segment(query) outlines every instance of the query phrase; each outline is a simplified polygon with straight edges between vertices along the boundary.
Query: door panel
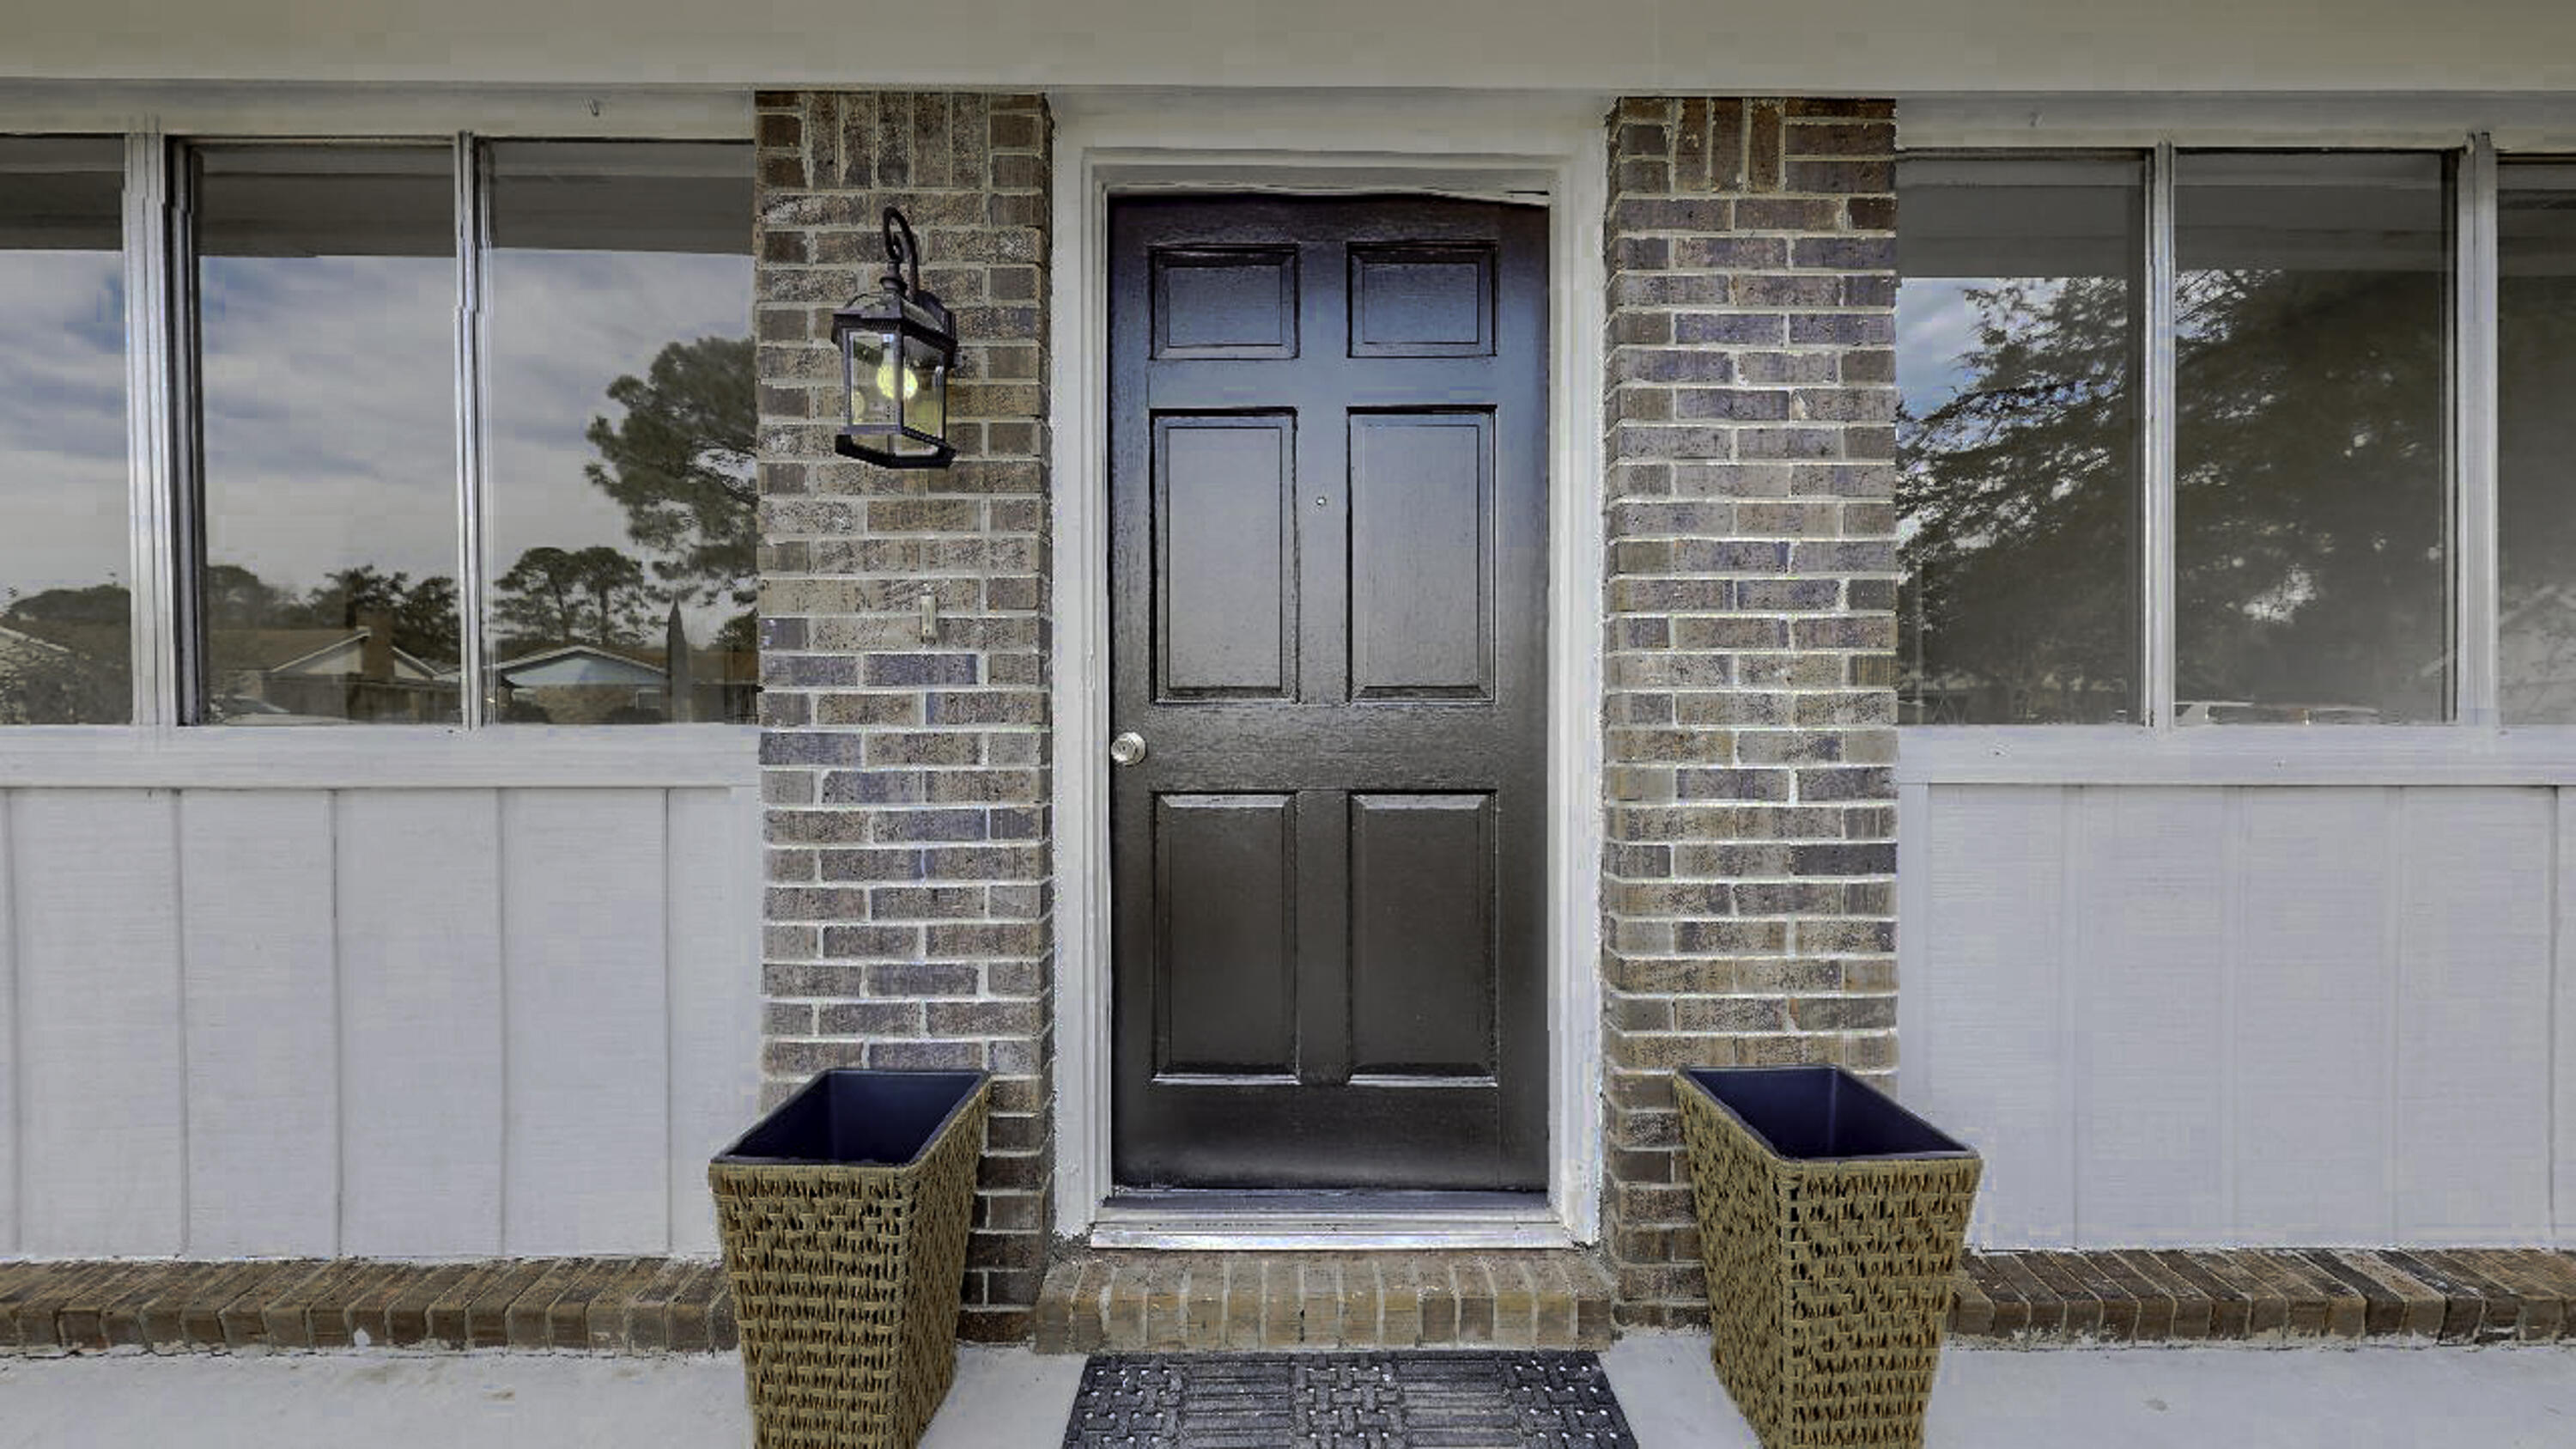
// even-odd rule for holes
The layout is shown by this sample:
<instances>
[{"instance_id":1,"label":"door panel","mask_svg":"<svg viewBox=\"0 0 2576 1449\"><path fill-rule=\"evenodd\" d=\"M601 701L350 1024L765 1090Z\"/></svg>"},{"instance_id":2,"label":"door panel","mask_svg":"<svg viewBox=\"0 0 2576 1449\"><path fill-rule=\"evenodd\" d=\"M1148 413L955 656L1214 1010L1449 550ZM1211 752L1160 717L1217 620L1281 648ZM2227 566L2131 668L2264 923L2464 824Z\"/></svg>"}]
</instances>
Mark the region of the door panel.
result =
<instances>
[{"instance_id":1,"label":"door panel","mask_svg":"<svg viewBox=\"0 0 2576 1449\"><path fill-rule=\"evenodd\" d=\"M1124 1187L1537 1189L1544 1181L1543 817L1545 552L1543 211L1430 199L1119 200L1111 207L1112 730L1139 735L1146 753L1111 776L1115 955L1113 1161Z\"/></svg>"},{"instance_id":2,"label":"door panel","mask_svg":"<svg viewBox=\"0 0 2576 1449\"><path fill-rule=\"evenodd\" d=\"M1497 996L1492 857L1493 797L1486 795L1360 795L1351 797L1352 923L1352 1071L1355 1076L1491 1078L1497 1068L1494 1034Z\"/></svg>"},{"instance_id":3,"label":"door panel","mask_svg":"<svg viewBox=\"0 0 2576 1449\"><path fill-rule=\"evenodd\" d=\"M1291 421L1283 415L1243 417L1182 416L1155 420L1157 553L1154 571L1162 700L1232 696L1285 698L1293 695L1297 630L1292 499L1294 443Z\"/></svg>"},{"instance_id":4,"label":"door panel","mask_svg":"<svg viewBox=\"0 0 2576 1449\"><path fill-rule=\"evenodd\" d=\"M1157 1074L1232 1073L1290 1075L1294 1068L1295 828L1294 797L1274 795L1174 795L1155 800L1156 895L1160 927L1156 950L1158 1018Z\"/></svg>"},{"instance_id":5,"label":"door panel","mask_svg":"<svg viewBox=\"0 0 2576 1449\"><path fill-rule=\"evenodd\" d=\"M1367 414L1351 419L1351 679L1354 698L1481 698L1490 696L1491 626L1491 417L1479 413Z\"/></svg>"}]
</instances>

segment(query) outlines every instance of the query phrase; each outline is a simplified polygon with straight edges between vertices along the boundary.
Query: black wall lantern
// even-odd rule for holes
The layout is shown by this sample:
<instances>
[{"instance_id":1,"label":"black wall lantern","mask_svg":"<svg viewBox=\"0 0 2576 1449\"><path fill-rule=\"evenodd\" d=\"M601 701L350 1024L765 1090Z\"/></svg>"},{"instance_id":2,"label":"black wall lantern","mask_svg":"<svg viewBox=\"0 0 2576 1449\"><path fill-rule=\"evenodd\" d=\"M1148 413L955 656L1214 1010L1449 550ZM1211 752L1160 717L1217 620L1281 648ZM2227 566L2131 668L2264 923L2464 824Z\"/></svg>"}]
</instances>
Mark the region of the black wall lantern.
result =
<instances>
[{"instance_id":1,"label":"black wall lantern","mask_svg":"<svg viewBox=\"0 0 2576 1449\"><path fill-rule=\"evenodd\" d=\"M834 338L843 360L849 424L836 435L835 449L842 454L892 468L945 467L956 453L947 436L947 382L956 358L955 324L951 312L918 282L918 243L901 211L889 206L882 217L889 267L876 294L857 298L833 315Z\"/></svg>"}]
</instances>

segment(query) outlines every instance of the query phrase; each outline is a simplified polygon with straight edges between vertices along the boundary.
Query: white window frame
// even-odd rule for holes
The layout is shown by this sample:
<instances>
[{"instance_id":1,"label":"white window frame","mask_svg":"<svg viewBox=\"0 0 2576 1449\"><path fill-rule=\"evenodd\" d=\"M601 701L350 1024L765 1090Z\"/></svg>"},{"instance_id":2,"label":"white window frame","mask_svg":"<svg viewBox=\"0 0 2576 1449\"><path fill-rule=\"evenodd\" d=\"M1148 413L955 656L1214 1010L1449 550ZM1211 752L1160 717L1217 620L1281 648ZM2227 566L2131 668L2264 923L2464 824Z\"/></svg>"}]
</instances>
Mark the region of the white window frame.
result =
<instances>
[{"instance_id":1,"label":"white window frame","mask_svg":"<svg viewBox=\"0 0 2576 1449\"><path fill-rule=\"evenodd\" d=\"M2149 298L2142 375L2142 537L2143 724L1903 726L1896 772L1899 787L1939 784L2299 785L2510 784L2576 780L2576 727L2503 727L2498 706L2496 231L2499 161L2576 153L2576 107L2532 98L2380 97L2217 98L2189 104L2159 97L1927 97L1900 104L1900 154L2005 155L2031 151L2121 152L2144 157L2147 174L2142 276ZM2450 723L2319 728L2181 727L2175 723L2174 171L2179 150L2275 150L2442 152L2455 160L2457 215L2449 493L2449 621L2454 660Z\"/></svg>"},{"instance_id":2,"label":"white window frame","mask_svg":"<svg viewBox=\"0 0 2576 1449\"><path fill-rule=\"evenodd\" d=\"M482 497L480 420L482 168L472 162L483 140L751 141L753 108L748 90L648 87L588 89L410 86L80 85L0 80L0 134L123 138L125 327L133 713L126 725L17 725L0 730L0 786L295 788L594 785L740 786L756 783L758 726L708 723L675 728L516 725L481 729ZM193 303L185 199L174 165L181 144L327 140L349 143L401 143L451 146L457 190L457 549L463 659L461 721L453 725L364 725L344 729L238 730L182 725L191 689L195 560L189 538L197 499L189 450L193 388L184 333Z\"/></svg>"}]
</instances>

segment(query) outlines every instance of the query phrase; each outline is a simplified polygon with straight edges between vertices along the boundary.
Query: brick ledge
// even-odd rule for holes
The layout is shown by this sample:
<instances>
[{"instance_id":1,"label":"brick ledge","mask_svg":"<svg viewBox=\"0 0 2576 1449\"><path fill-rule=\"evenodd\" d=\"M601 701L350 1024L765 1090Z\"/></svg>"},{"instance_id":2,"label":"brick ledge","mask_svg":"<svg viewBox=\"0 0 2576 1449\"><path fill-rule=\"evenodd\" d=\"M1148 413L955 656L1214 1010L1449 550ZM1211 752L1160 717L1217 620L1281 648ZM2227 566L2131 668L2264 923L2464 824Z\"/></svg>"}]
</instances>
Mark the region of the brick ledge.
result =
<instances>
[{"instance_id":1,"label":"brick ledge","mask_svg":"<svg viewBox=\"0 0 2576 1449\"><path fill-rule=\"evenodd\" d=\"M133 1347L160 1353L381 1346L420 1349L550 1349L635 1354L714 1352L736 1347L736 1328L721 1263L713 1259L632 1258L545 1258L431 1264L350 1259L229 1261L149 1260L0 1263L0 1354L45 1354Z\"/></svg>"},{"instance_id":2,"label":"brick ledge","mask_svg":"<svg viewBox=\"0 0 2576 1449\"><path fill-rule=\"evenodd\" d=\"M349 1260L0 1262L0 1354L37 1355L130 1348L167 1352L329 1348L540 1349L635 1354L722 1352L737 1346L737 1332L721 1267L714 1259L552 1258L431 1264ZM2576 1253L2537 1249L2119 1250L1969 1253L1963 1264L1950 1329L1959 1340L2024 1346L2386 1339L2445 1343L2576 1342ZM1518 1254L1165 1254L1081 1253L1054 1265L1034 1328L1041 1350L1375 1346L1597 1347L1610 1342L1608 1273L1593 1258L1574 1252ZM1235 1314L1227 1296L1228 1273L1237 1289L1263 1283Z\"/></svg>"}]
</instances>

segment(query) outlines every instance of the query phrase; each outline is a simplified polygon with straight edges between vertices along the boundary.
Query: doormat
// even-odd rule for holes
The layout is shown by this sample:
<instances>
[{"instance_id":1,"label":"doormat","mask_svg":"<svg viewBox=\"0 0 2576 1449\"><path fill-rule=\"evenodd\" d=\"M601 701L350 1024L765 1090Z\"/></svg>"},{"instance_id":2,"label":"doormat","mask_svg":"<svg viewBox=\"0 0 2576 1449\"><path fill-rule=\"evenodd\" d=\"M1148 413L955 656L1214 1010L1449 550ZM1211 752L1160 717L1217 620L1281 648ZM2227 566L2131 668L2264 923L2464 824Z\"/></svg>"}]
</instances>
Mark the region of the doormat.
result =
<instances>
[{"instance_id":1,"label":"doormat","mask_svg":"<svg viewBox=\"0 0 2576 1449\"><path fill-rule=\"evenodd\" d=\"M1633 1449L1636 1443L1596 1355L1586 1352L1416 1352L1303 1354L1140 1354L1095 1356L1087 1362L1062 1449L1433 1449Z\"/></svg>"}]
</instances>

